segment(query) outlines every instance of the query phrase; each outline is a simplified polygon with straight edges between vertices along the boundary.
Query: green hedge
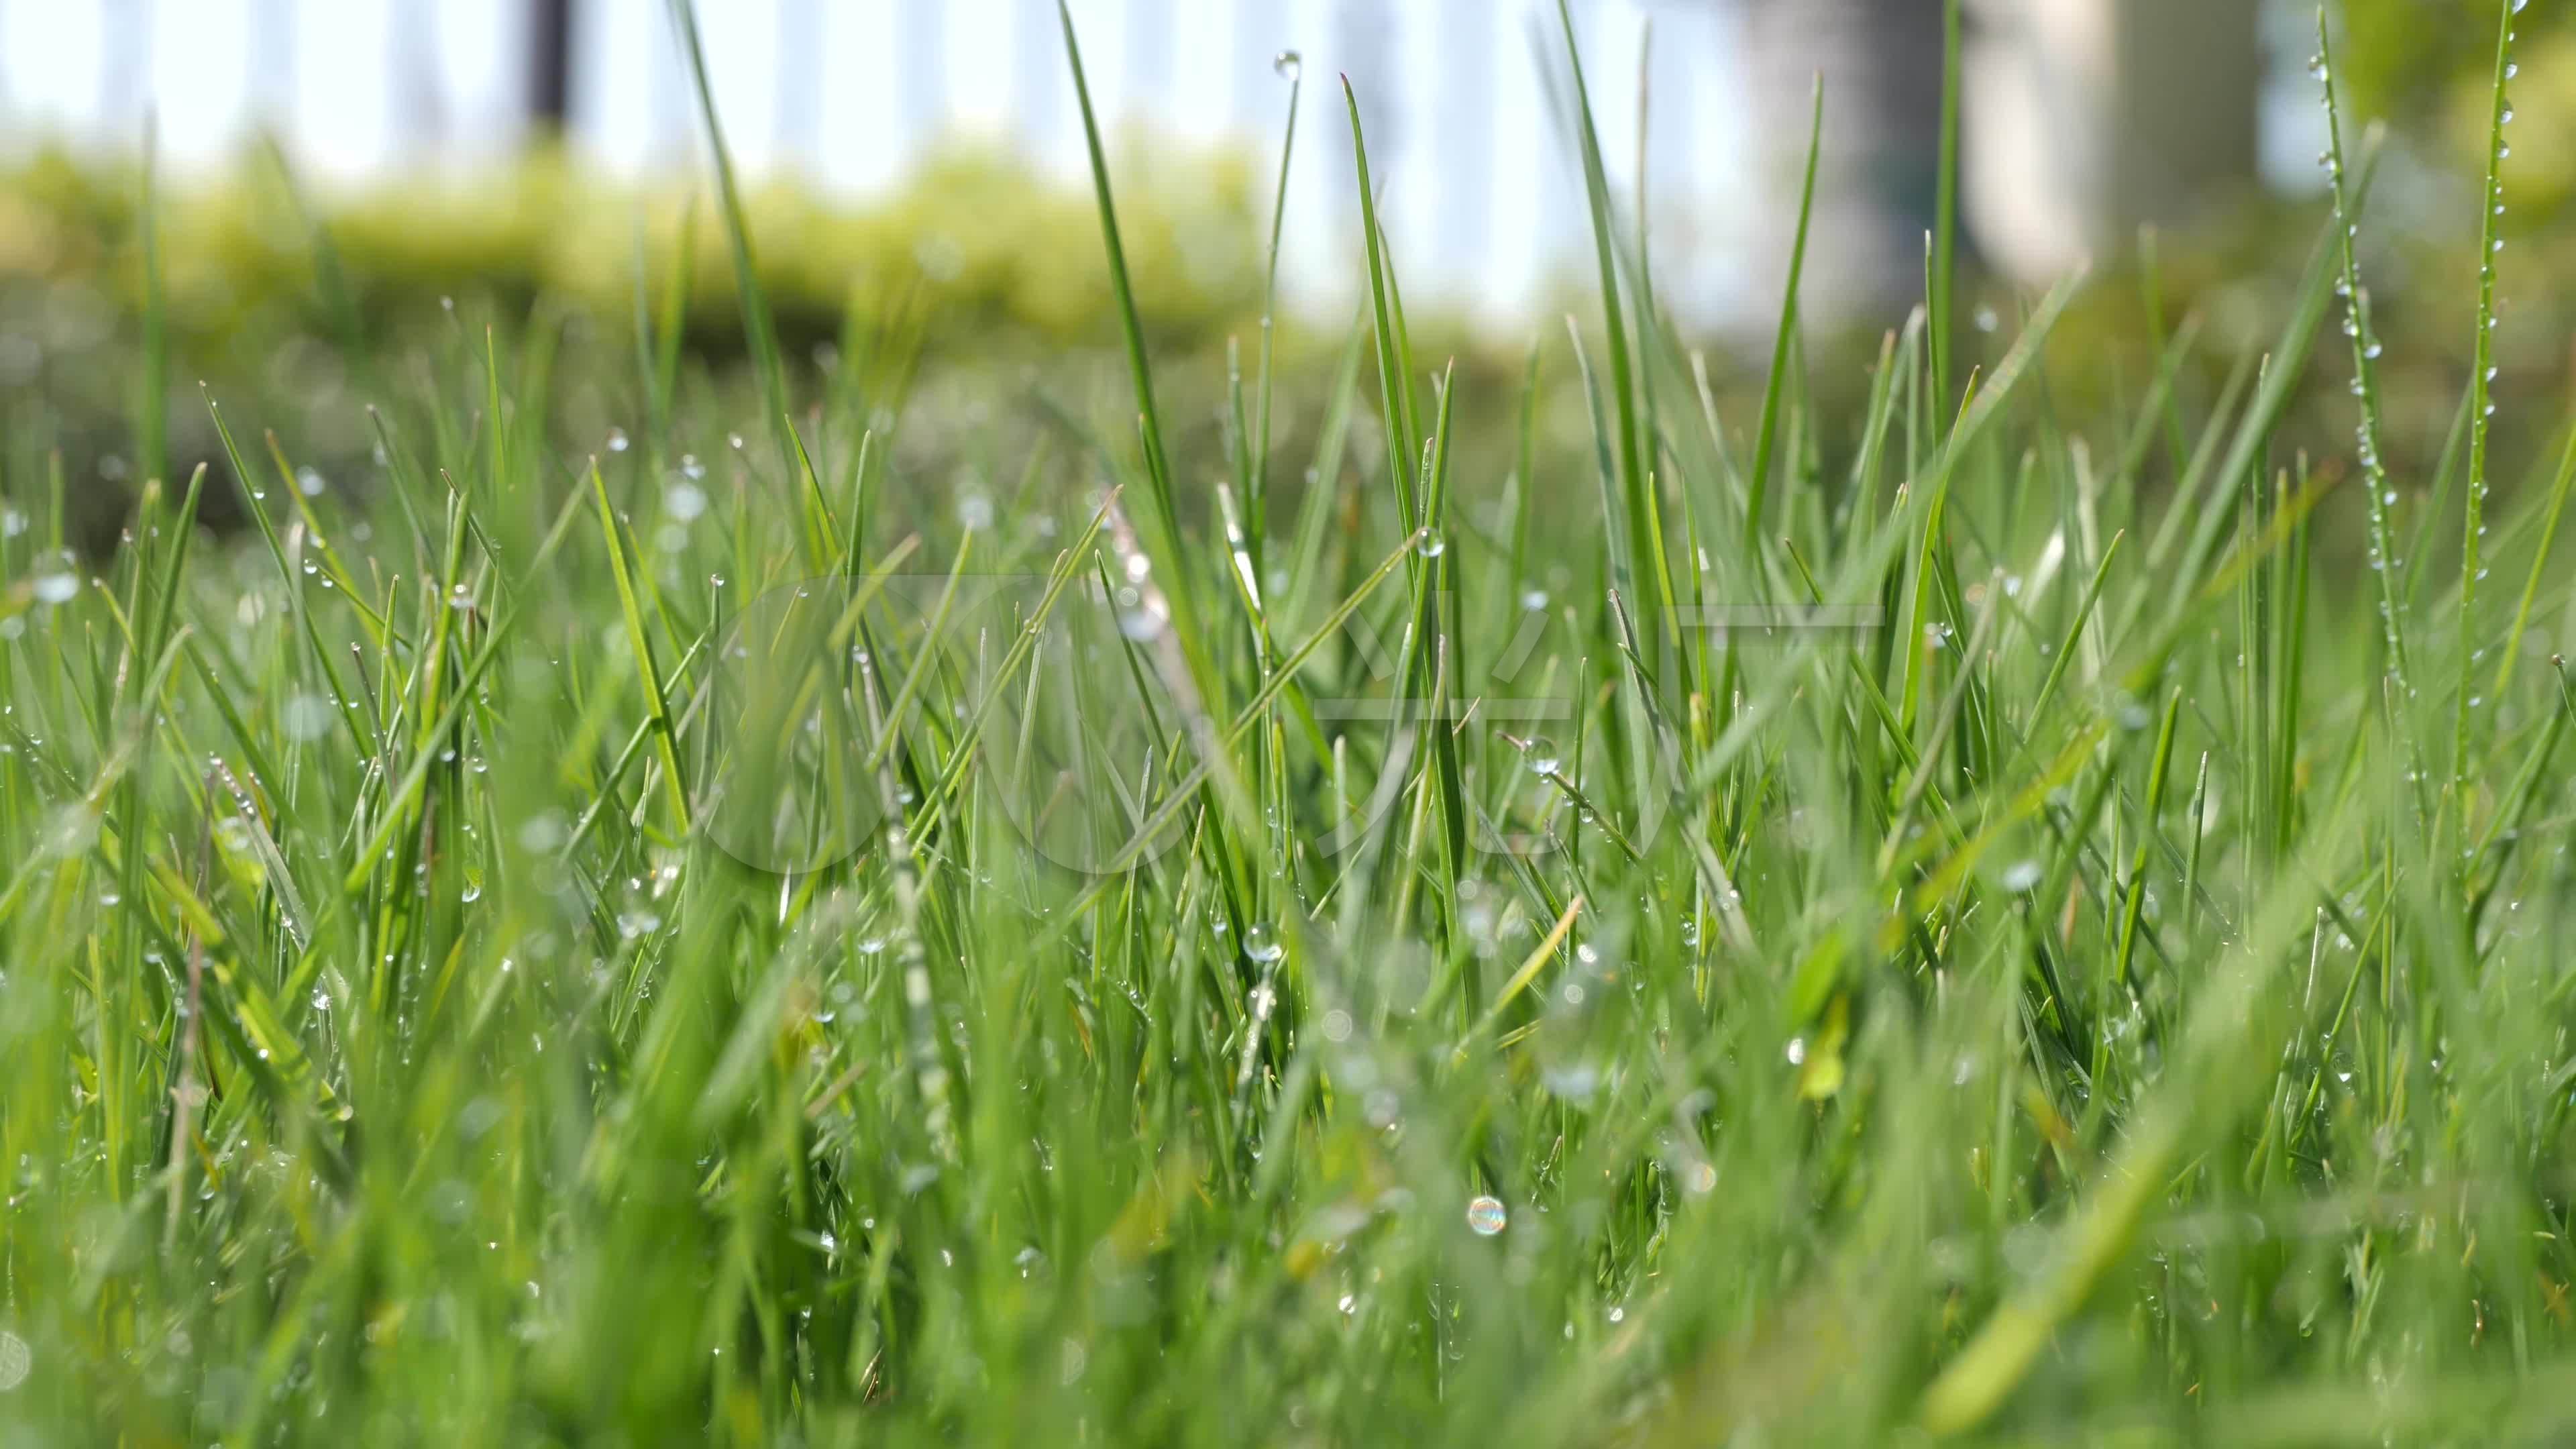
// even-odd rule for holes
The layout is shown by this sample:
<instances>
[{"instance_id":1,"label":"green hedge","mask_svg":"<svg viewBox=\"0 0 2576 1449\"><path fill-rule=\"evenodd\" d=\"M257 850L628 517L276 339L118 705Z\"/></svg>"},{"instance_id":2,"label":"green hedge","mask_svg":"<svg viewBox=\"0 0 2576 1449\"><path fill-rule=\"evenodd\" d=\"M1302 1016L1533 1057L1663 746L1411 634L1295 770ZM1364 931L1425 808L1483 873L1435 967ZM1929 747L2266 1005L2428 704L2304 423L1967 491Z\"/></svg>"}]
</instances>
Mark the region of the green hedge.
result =
<instances>
[{"instance_id":1,"label":"green hedge","mask_svg":"<svg viewBox=\"0 0 2576 1449\"><path fill-rule=\"evenodd\" d=\"M646 187L615 184L553 150L467 177L411 179L306 202L274 163L254 155L212 181L175 181L165 189L162 230L169 317L179 337L207 343L274 322L326 326L310 214L336 248L359 314L371 328L435 310L444 296L555 297L612 317L630 312L639 257L656 280L668 274L692 225L693 325L715 342L738 327L731 264L709 188L678 181ZM966 337L995 327L1051 343L1096 336L1112 305L1089 193L1049 182L994 156L956 150L932 160L900 191L864 206L836 205L792 184L761 185L746 196L763 286L789 335L830 335L853 310L871 316L926 305ZM1121 161L1123 228L1147 324L1180 343L1205 339L1249 317L1259 304L1261 219L1267 204L1245 163L1225 153L1177 154L1166 150ZM87 284L127 303L139 283L139 178L131 165L99 165L50 149L0 173L0 283Z\"/></svg>"}]
</instances>

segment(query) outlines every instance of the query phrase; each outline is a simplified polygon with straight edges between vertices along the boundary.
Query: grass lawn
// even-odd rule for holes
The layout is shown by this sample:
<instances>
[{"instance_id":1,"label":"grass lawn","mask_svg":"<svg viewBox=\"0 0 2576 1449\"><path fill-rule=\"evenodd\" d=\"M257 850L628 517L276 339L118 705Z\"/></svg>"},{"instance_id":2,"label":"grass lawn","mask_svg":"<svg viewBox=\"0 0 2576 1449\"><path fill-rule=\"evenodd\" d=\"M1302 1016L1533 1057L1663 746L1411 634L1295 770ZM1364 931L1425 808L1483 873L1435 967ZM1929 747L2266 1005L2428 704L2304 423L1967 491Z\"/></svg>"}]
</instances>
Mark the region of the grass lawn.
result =
<instances>
[{"instance_id":1,"label":"grass lawn","mask_svg":"<svg viewBox=\"0 0 2576 1449\"><path fill-rule=\"evenodd\" d=\"M1953 237L1935 235L1925 306L1886 336L1857 415L1824 417L1795 341L1796 272L1759 411L1727 417L1669 326L1569 68L1599 259L1596 301L1480 419L1588 407L1585 446L1468 437L1443 358L1416 355L1372 216L1364 313L1319 417L1277 417L1267 330L1242 340L1217 429L1163 416L1094 129L1100 221L1133 375L1111 407L1060 409L989 489L903 471L904 427L861 379L782 358L709 109L753 384L728 391L680 365L688 275L640 276L620 361L566 371L549 327L460 315L443 344L367 366L375 474L329 483L208 389L222 454L172 465L157 290L133 367L138 495L118 548L75 557L64 467L12 469L0 556L0 1444L1554 1444L2555 1442L2576 1429L2576 953L2569 691L2554 655L2576 588L2555 544L2576 457L2490 458L2495 267L2456 310L2478 341L2456 445L2430 468L2381 461L2361 130L2336 114L2335 222L2310 255L2290 322L2213 402L2172 384L2204 345L2188 318L2153 323L2164 368L2114 416L2052 409L2042 361L2076 280L2032 302L1979 366L1952 316ZM2352 377L2350 455L2312 458L2274 437L2295 389ZM2499 27L2484 239L2503 236L2508 34ZM2311 540L2333 519L2366 519L2366 559Z\"/></svg>"}]
</instances>

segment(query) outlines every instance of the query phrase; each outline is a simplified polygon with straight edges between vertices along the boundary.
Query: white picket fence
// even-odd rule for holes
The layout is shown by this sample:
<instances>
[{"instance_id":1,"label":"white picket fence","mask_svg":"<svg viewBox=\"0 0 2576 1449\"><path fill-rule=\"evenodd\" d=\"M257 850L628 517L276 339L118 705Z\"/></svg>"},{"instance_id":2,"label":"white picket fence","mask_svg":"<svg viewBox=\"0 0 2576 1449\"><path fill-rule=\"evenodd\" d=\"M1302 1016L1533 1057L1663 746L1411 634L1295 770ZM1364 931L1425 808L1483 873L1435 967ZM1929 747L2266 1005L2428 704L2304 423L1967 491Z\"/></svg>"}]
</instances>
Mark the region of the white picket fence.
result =
<instances>
[{"instance_id":1,"label":"white picket fence","mask_svg":"<svg viewBox=\"0 0 2576 1449\"><path fill-rule=\"evenodd\" d=\"M1289 211L1285 281L1295 301L1322 310L1349 304L1359 233L1339 73L1360 89L1378 182L1409 293L1514 327L1549 306L1588 244L1579 178L1550 94L1560 63L1553 0L1073 0L1096 102L1114 118L1179 144L1242 144L1272 157L1289 90L1276 58L1296 51L1308 81ZM152 114L173 169L217 167L266 125L324 182L359 183L421 167L472 168L504 152L521 133L527 64L526 0L0 0L0 135L19 145L50 135L93 146L129 144ZM699 0L711 74L732 147L753 172L791 171L833 194L859 199L893 188L936 143L958 136L1011 147L1053 176L1077 183L1085 164L1053 0ZM1650 145L1660 283L1683 313L1713 321L1773 285L1740 263L1754 173L1732 38L1735 0L1578 0L1574 8L1613 173L1624 188L1635 165L1641 38L1652 18ZM571 129L583 150L621 174L701 165L691 103L663 0L576 0Z\"/></svg>"}]
</instances>

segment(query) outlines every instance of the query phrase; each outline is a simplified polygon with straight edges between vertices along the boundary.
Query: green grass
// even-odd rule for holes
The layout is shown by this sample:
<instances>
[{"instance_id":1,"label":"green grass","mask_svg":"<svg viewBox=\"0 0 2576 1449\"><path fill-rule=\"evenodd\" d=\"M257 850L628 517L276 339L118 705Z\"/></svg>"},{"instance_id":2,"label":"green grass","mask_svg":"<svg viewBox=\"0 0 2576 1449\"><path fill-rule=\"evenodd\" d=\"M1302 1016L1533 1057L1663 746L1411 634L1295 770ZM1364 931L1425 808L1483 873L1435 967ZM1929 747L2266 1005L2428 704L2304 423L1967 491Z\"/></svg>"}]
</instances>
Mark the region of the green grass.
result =
<instances>
[{"instance_id":1,"label":"green grass","mask_svg":"<svg viewBox=\"0 0 2576 1449\"><path fill-rule=\"evenodd\" d=\"M990 405L1044 416L967 482L907 471L918 441L870 368L811 377L782 358L730 176L717 185L757 386L718 388L680 363L690 270L633 276L633 336L566 371L548 315L464 319L421 354L366 360L378 475L316 491L284 444L207 396L222 456L141 490L120 548L75 560L64 466L10 466L0 579L0 1443L1238 1443L2539 1442L2576 1428L2576 968L2567 689L2551 651L2576 594L2554 553L2576 438L2521 490L2486 441L2494 272L2457 309L2479 338L2465 450L2428 472L2382 456L2363 226L2369 165L2332 104L2334 210L2282 332L2213 401L2172 385L2202 332L2149 313L2162 370L2133 411L2069 418L2044 391L2057 288L1995 356L1953 325L1949 176L1922 311L1887 334L1856 416L1825 416L1798 346L1795 262L1759 414L1724 418L1676 334L1568 69L1598 263L1598 308L1475 416L1518 418L1508 476L1466 467L1461 373L1414 354L1392 251L1366 207L1364 315L1314 417L1285 416L1266 329L1211 431L1170 430L1086 93L1101 228L1129 364L1115 391L1060 396L996 375ZM2296 388L2343 365L2319 334L2349 316L2359 460L2307 456L2275 436ZM147 459L168 403L156 283L133 376ZM2499 29L2484 233L2500 237L2508 29ZM2368 560L2315 541L2333 516L2368 518ZM1594 422L1570 447L1536 422L1569 393ZM223 495L246 526L216 538L196 518Z\"/></svg>"}]
</instances>

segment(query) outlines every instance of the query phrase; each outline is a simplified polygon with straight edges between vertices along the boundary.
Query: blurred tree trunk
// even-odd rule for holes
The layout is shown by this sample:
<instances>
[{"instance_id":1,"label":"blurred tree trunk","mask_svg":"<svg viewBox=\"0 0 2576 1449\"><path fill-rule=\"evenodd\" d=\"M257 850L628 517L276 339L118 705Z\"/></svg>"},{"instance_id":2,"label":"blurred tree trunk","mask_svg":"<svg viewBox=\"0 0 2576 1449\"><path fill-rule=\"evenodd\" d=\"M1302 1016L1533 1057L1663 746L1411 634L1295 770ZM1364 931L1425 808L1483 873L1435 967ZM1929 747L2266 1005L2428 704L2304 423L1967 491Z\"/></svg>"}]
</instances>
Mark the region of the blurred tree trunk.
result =
<instances>
[{"instance_id":1,"label":"blurred tree trunk","mask_svg":"<svg viewBox=\"0 0 2576 1449\"><path fill-rule=\"evenodd\" d=\"M1967 0L1963 65L1962 240L2008 276L2036 283L2127 244L2141 224L2179 222L2252 177L2259 64L2255 5L2249 0ZM1822 75L1826 115L1802 292L1802 315L1819 327L1893 325L1923 293L1926 235L1935 220L1940 112L1941 0L1745 0L1744 58L1763 182L1757 225L1762 239L1754 321L1772 314L1794 233L1814 79Z\"/></svg>"},{"instance_id":2,"label":"blurred tree trunk","mask_svg":"<svg viewBox=\"0 0 2576 1449\"><path fill-rule=\"evenodd\" d=\"M1972 24L1963 68L1965 84L1963 213L1996 267L2022 281L2044 281L2090 258L2125 250L2142 226L2183 224L2251 183L2255 173L2257 109L2261 70L2257 7L2248 0L1971 0Z\"/></svg>"},{"instance_id":3,"label":"blurred tree trunk","mask_svg":"<svg viewBox=\"0 0 2576 1449\"><path fill-rule=\"evenodd\" d=\"M1825 106L1815 201L1801 286L1801 316L1821 328L1893 325L1923 293L1924 237L1934 222L1940 109L1941 0L1747 0L1743 38L1759 176L1756 227L1760 242L1748 323L1766 334L1785 282L1809 140L1814 86L1821 75Z\"/></svg>"}]
</instances>

